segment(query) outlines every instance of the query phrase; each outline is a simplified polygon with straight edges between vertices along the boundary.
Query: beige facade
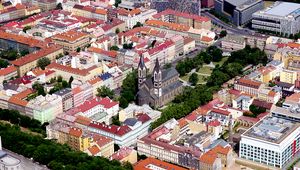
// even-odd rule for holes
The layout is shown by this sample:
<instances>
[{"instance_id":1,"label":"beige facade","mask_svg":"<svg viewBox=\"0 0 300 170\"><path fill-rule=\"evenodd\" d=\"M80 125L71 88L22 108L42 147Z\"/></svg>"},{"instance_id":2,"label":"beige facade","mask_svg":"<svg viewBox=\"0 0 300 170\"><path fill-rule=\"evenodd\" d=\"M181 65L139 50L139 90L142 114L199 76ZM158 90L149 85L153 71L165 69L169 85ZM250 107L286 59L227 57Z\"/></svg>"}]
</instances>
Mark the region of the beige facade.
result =
<instances>
[{"instance_id":1,"label":"beige facade","mask_svg":"<svg viewBox=\"0 0 300 170\"><path fill-rule=\"evenodd\" d=\"M82 49L88 45L89 43L89 36L88 34L78 33L79 35L74 35L72 34L77 34L73 31L71 31L69 32L63 33L63 34L52 37L53 41L57 44L62 46L64 50L64 51L69 52L75 52L78 48ZM76 38L74 37L76 36Z\"/></svg>"}]
</instances>

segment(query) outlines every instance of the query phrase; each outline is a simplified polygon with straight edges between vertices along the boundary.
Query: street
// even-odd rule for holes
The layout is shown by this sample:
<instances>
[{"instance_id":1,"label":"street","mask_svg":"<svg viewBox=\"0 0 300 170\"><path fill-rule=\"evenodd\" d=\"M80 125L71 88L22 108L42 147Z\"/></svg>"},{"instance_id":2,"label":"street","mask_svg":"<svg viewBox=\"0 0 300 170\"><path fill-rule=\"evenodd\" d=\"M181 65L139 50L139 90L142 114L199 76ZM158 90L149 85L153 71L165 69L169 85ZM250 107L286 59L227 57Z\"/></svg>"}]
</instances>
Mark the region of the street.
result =
<instances>
[{"instance_id":1,"label":"street","mask_svg":"<svg viewBox=\"0 0 300 170\"><path fill-rule=\"evenodd\" d=\"M23 156L16 153L10 151L4 148L3 147L3 151L7 152L10 155L20 160L21 161L21 165L23 169L24 170L48 170L48 168L46 166L37 164L38 163L35 163L31 160L27 158L26 158Z\"/></svg>"}]
</instances>

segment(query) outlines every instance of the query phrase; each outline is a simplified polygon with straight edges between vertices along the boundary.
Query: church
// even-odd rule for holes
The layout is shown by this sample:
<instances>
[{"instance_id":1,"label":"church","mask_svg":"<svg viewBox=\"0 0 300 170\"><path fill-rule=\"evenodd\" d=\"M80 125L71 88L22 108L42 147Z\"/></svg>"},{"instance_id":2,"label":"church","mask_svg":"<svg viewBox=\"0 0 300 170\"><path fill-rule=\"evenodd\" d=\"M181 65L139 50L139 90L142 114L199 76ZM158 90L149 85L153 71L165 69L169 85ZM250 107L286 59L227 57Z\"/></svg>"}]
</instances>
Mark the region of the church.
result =
<instances>
[{"instance_id":1,"label":"church","mask_svg":"<svg viewBox=\"0 0 300 170\"><path fill-rule=\"evenodd\" d=\"M148 104L149 105L153 107L157 108L161 107L170 102L175 98L175 96L181 93L183 89L183 85L182 84L179 80L179 74L176 69L172 67L167 69L161 69L158 59L156 59L156 60L152 75L150 78L147 78L147 69L144 62L144 57L142 56L141 55L140 60L138 66L138 88L137 99L138 105Z\"/></svg>"}]
</instances>

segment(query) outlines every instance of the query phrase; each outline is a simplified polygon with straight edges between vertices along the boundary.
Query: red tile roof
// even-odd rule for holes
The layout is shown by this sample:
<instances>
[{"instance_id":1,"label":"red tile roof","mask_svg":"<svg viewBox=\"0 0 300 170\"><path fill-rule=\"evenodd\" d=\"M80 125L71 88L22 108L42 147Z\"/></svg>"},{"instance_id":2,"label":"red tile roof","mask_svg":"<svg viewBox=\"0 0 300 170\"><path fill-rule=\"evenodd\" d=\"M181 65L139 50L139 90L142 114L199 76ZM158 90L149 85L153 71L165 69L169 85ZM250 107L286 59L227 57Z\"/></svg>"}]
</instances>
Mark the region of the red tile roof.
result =
<instances>
[{"instance_id":1,"label":"red tile roof","mask_svg":"<svg viewBox=\"0 0 300 170\"><path fill-rule=\"evenodd\" d=\"M122 136L131 131L131 130L128 125L122 126L110 125L106 125L103 123L96 122L92 122L89 124L89 128L90 127L94 128L99 129L106 132L117 135L118 136Z\"/></svg>"},{"instance_id":2,"label":"red tile roof","mask_svg":"<svg viewBox=\"0 0 300 170\"><path fill-rule=\"evenodd\" d=\"M213 112L224 115L228 116L230 113L229 111L219 109L213 108L212 111Z\"/></svg>"},{"instance_id":3,"label":"red tile roof","mask_svg":"<svg viewBox=\"0 0 300 170\"><path fill-rule=\"evenodd\" d=\"M84 76L88 75L90 70L96 68L96 66L93 66L88 69L87 69L71 68L73 67L62 65L54 62L52 63L45 68L50 69L55 69L67 72L74 74L75 74L79 75Z\"/></svg>"},{"instance_id":4,"label":"red tile roof","mask_svg":"<svg viewBox=\"0 0 300 170\"><path fill-rule=\"evenodd\" d=\"M258 89L262 83L248 79L244 78L242 78L238 80L237 83L238 84L244 86L250 87L253 88Z\"/></svg>"},{"instance_id":5,"label":"red tile roof","mask_svg":"<svg viewBox=\"0 0 300 170\"><path fill-rule=\"evenodd\" d=\"M12 66L8 66L7 68L0 69L0 76L4 76L17 71L16 67Z\"/></svg>"},{"instance_id":6,"label":"red tile roof","mask_svg":"<svg viewBox=\"0 0 300 170\"><path fill-rule=\"evenodd\" d=\"M169 29L183 32L186 32L190 30L190 27L182 24L172 23L162 21L158 20L149 20L145 22L145 24L150 26L159 27L157 28L165 27Z\"/></svg>"},{"instance_id":7,"label":"red tile roof","mask_svg":"<svg viewBox=\"0 0 300 170\"><path fill-rule=\"evenodd\" d=\"M109 97L103 98L97 98L99 97L95 98L94 99L85 101L85 102L77 107L81 112L85 112L95 107L96 106L100 105L107 109L109 109L113 107L114 106L118 105L118 102L116 102L108 98Z\"/></svg>"},{"instance_id":8,"label":"red tile roof","mask_svg":"<svg viewBox=\"0 0 300 170\"><path fill-rule=\"evenodd\" d=\"M216 127L221 125L221 123L217 120L212 120L214 121L210 121L208 124L208 126L211 126Z\"/></svg>"},{"instance_id":9,"label":"red tile roof","mask_svg":"<svg viewBox=\"0 0 300 170\"><path fill-rule=\"evenodd\" d=\"M89 50L87 51L100 54L110 57L115 58L117 57L117 51L107 51L99 48L91 47L87 49Z\"/></svg>"},{"instance_id":10,"label":"red tile roof","mask_svg":"<svg viewBox=\"0 0 300 170\"><path fill-rule=\"evenodd\" d=\"M100 152L100 150L98 146L94 145L88 148L88 149L90 153L94 156Z\"/></svg>"},{"instance_id":11,"label":"red tile roof","mask_svg":"<svg viewBox=\"0 0 300 170\"><path fill-rule=\"evenodd\" d=\"M74 127L70 128L69 133L69 134L78 138L82 136L83 132L82 129L78 128L72 128Z\"/></svg>"},{"instance_id":12,"label":"red tile roof","mask_svg":"<svg viewBox=\"0 0 300 170\"><path fill-rule=\"evenodd\" d=\"M205 153L200 157L199 161L202 163L208 164L209 165L213 165L215 162L217 158L217 154L213 152L207 152Z\"/></svg>"},{"instance_id":13,"label":"red tile roof","mask_svg":"<svg viewBox=\"0 0 300 170\"><path fill-rule=\"evenodd\" d=\"M168 15L172 15L181 17L189 19L193 19L200 22L206 22L210 21L210 19L206 17L203 17L198 15L185 13L169 9L165 10L161 12L154 15L152 16L155 18L161 18L163 16Z\"/></svg>"},{"instance_id":14,"label":"red tile roof","mask_svg":"<svg viewBox=\"0 0 300 170\"><path fill-rule=\"evenodd\" d=\"M57 34L51 37L53 40L57 40L61 41L62 39L62 41L73 42L85 37L88 37L88 34L83 32L81 32L74 30L69 30L69 31L59 34Z\"/></svg>"},{"instance_id":15,"label":"red tile roof","mask_svg":"<svg viewBox=\"0 0 300 170\"><path fill-rule=\"evenodd\" d=\"M134 150L134 149L128 147L125 147L121 148L110 157L114 160L118 160L120 161L130 155Z\"/></svg>"}]
</instances>

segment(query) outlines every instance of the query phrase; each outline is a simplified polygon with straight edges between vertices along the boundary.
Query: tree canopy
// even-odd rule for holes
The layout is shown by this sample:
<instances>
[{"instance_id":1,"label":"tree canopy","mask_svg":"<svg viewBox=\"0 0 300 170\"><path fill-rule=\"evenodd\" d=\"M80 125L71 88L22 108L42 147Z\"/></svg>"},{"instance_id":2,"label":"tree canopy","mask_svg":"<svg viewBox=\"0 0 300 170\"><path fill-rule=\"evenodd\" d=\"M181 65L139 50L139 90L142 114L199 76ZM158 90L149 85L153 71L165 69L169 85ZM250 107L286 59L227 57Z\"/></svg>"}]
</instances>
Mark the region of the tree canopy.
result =
<instances>
[{"instance_id":1,"label":"tree canopy","mask_svg":"<svg viewBox=\"0 0 300 170\"><path fill-rule=\"evenodd\" d=\"M124 108L128 106L129 103L136 100L136 94L138 90L137 72L135 69L133 72L129 73L123 81L122 85L121 90L120 98L119 99L120 107Z\"/></svg>"},{"instance_id":2,"label":"tree canopy","mask_svg":"<svg viewBox=\"0 0 300 170\"><path fill-rule=\"evenodd\" d=\"M45 57L41 58L37 61L37 66L44 70L46 66L48 66L51 62L51 60L49 58Z\"/></svg>"},{"instance_id":3,"label":"tree canopy","mask_svg":"<svg viewBox=\"0 0 300 170\"><path fill-rule=\"evenodd\" d=\"M97 88L97 96L100 97L109 97L110 99L114 98L114 93L109 87L105 86L101 86L100 88Z\"/></svg>"}]
</instances>

